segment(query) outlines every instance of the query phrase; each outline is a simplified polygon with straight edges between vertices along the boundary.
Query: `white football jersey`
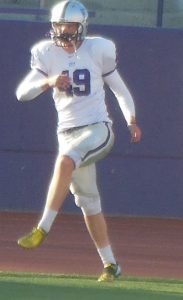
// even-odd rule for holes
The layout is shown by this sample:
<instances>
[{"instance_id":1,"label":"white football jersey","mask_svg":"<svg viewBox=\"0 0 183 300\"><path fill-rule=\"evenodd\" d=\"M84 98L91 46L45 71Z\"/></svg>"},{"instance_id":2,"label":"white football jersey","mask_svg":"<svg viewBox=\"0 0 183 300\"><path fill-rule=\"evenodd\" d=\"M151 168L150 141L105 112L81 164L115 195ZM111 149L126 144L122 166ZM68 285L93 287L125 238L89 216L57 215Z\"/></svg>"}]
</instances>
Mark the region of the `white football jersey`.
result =
<instances>
[{"instance_id":1,"label":"white football jersey","mask_svg":"<svg viewBox=\"0 0 183 300\"><path fill-rule=\"evenodd\" d=\"M71 82L70 88L66 91L61 91L57 88L53 88L53 97L58 114L58 132L61 132L69 128L90 124L103 121L111 122L108 116L107 108L105 102L105 94L103 77L107 74L114 71L116 67L116 49L114 44L112 41L99 37L86 37L81 46L77 49L76 53L69 54L61 47L55 46L51 40L46 40L39 43L34 46L31 52L31 68L37 70L46 76L50 77L64 73L69 75Z\"/></svg>"}]
</instances>

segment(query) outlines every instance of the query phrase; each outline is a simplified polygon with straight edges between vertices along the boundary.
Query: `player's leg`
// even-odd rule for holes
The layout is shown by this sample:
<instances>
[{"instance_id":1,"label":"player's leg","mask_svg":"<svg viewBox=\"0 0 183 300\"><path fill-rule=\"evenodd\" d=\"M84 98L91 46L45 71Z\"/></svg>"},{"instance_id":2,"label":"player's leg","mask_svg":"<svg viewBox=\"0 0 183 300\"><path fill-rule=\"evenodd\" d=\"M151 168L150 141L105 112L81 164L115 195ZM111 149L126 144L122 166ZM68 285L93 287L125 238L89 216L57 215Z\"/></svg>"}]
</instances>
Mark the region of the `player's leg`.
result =
<instances>
[{"instance_id":1,"label":"player's leg","mask_svg":"<svg viewBox=\"0 0 183 300\"><path fill-rule=\"evenodd\" d=\"M84 167L78 169L73 172L72 178L71 191L75 197L75 201L77 206L81 207L84 216L85 222L91 237L94 243L104 266L104 273L100 276L99 281L111 281L120 274L120 268L114 256L109 240L107 226L103 213L101 209L101 203L96 182L96 173L95 164L91 164L91 165Z\"/></svg>"},{"instance_id":2,"label":"player's leg","mask_svg":"<svg viewBox=\"0 0 183 300\"><path fill-rule=\"evenodd\" d=\"M98 281L107 282L105 281L109 282L113 281L115 277L118 277L121 273L121 269L114 256L109 240L107 229L107 225L102 211L95 215L87 216L85 213L84 216L85 222L89 232L96 246L98 252L103 264L104 268L102 275L99 277Z\"/></svg>"},{"instance_id":3,"label":"player's leg","mask_svg":"<svg viewBox=\"0 0 183 300\"><path fill-rule=\"evenodd\" d=\"M75 165L72 159L67 156L63 156L59 155L56 161L52 179L49 188L48 192L45 206L43 214L41 219L37 226L27 235L24 236L18 240L18 244L24 248L31 249L37 246L44 240L52 225L56 217L58 212L68 193L71 180L71 176L74 169Z\"/></svg>"},{"instance_id":4,"label":"player's leg","mask_svg":"<svg viewBox=\"0 0 183 300\"><path fill-rule=\"evenodd\" d=\"M51 209L55 211L58 211L68 193L71 181L72 173L75 168L75 164L73 160L70 157L66 156L58 155L55 165L53 176L50 184L47 196L45 208L47 209Z\"/></svg>"},{"instance_id":5,"label":"player's leg","mask_svg":"<svg viewBox=\"0 0 183 300\"><path fill-rule=\"evenodd\" d=\"M84 213L84 217L86 225L92 239L95 244L97 249L101 249L108 246L109 245L109 241L107 229L107 225L102 211L99 212L99 213L92 215L88 215ZM104 257L101 257L103 262L107 262L111 260L109 260ZM111 263L115 263L114 257L112 255L111 259L112 259Z\"/></svg>"},{"instance_id":6,"label":"player's leg","mask_svg":"<svg viewBox=\"0 0 183 300\"><path fill-rule=\"evenodd\" d=\"M60 148L59 151L59 155L56 162L53 177L50 185L43 215L37 227L29 234L19 239L18 244L23 247L29 249L33 248L40 244L45 238L50 229L60 207L65 199L68 192L72 171L81 165L87 164L94 160L95 161L105 156L109 151L113 143L113 133L110 124L106 123L96 123L98 124L86 126L87 127L68 134L61 134L58 136Z\"/></svg>"}]
</instances>

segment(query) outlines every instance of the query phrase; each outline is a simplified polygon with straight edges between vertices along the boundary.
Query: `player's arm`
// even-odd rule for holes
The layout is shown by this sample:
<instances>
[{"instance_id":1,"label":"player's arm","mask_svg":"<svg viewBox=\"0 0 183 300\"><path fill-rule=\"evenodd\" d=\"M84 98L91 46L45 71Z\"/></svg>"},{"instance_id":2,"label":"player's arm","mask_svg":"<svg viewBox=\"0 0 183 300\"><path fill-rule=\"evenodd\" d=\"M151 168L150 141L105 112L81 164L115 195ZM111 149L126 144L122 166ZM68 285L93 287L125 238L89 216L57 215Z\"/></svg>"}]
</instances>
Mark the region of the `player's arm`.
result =
<instances>
[{"instance_id":1,"label":"player's arm","mask_svg":"<svg viewBox=\"0 0 183 300\"><path fill-rule=\"evenodd\" d=\"M128 127L131 135L131 142L137 142L140 140L141 136L141 131L139 127L137 126L135 116L135 109L134 102L132 96L118 72L115 69L115 71L109 74L108 76L104 77L104 81L114 93L119 103L121 109L127 122Z\"/></svg>"},{"instance_id":2,"label":"player's arm","mask_svg":"<svg viewBox=\"0 0 183 300\"><path fill-rule=\"evenodd\" d=\"M16 91L16 95L18 100L21 101L27 101L31 100L35 98L50 87L52 87L50 88L56 87L62 90L66 90L70 85L70 80L68 76L69 75L64 74L58 75L55 76L50 78L46 76L42 73L35 69L34 69L30 71L30 72L25 78L19 85Z\"/></svg>"},{"instance_id":3,"label":"player's arm","mask_svg":"<svg viewBox=\"0 0 183 300\"><path fill-rule=\"evenodd\" d=\"M47 78L41 73L36 70L31 70L27 76L23 80L19 85L16 91L16 95L18 100L21 101L26 101L34 99L36 97L44 91L49 87Z\"/></svg>"}]
</instances>

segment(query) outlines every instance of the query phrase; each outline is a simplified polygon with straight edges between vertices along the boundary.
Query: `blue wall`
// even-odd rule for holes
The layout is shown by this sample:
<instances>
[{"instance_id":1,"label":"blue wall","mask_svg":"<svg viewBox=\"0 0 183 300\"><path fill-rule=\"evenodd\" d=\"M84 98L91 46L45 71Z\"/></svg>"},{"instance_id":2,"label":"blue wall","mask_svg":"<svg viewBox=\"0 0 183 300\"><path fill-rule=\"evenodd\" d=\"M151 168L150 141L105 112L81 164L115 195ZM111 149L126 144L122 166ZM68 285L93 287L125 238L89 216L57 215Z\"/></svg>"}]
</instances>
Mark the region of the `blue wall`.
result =
<instances>
[{"instance_id":1,"label":"blue wall","mask_svg":"<svg viewBox=\"0 0 183 300\"><path fill-rule=\"evenodd\" d=\"M116 43L118 51L119 69L135 100L138 122L142 130L142 141L138 144L129 144L129 136L124 119L119 109L117 101L110 90L106 86L106 96L110 114L114 122L114 129L116 137L114 146L110 154L105 159L98 163L98 180L105 213L135 215L173 217L183 217L183 106L182 96L183 92L183 30L142 28L91 25L88 33L100 35L113 39ZM49 24L39 23L7 21L0 21L0 35L1 39L0 58L1 75L0 82L0 130L1 134L0 151L0 210L39 211L43 208L48 186L52 173L57 150L56 129L57 118L50 91L46 92L33 101L21 103L16 100L15 91L19 82L29 70L30 54L29 50L33 44L40 40L50 28ZM73 197L69 195L63 207L63 211L79 212L73 202Z\"/></svg>"}]
</instances>

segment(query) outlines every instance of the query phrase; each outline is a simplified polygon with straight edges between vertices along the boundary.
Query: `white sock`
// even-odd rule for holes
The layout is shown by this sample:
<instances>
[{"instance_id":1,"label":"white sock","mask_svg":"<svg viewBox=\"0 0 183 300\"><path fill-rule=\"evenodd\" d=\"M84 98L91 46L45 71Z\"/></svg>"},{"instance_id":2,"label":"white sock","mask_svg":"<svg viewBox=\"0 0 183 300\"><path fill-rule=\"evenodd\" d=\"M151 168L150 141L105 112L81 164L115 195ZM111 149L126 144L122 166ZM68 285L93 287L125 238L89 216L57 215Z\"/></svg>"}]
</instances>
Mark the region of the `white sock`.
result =
<instances>
[{"instance_id":1,"label":"white sock","mask_svg":"<svg viewBox=\"0 0 183 300\"><path fill-rule=\"evenodd\" d=\"M104 266L107 262L108 263L116 264L116 260L115 259L110 245L107 246L103 248L97 249L98 252Z\"/></svg>"},{"instance_id":2,"label":"white sock","mask_svg":"<svg viewBox=\"0 0 183 300\"><path fill-rule=\"evenodd\" d=\"M49 232L52 225L58 213L58 212L46 208L43 213L42 217L39 223L38 222L38 227L42 228L47 234Z\"/></svg>"}]
</instances>

